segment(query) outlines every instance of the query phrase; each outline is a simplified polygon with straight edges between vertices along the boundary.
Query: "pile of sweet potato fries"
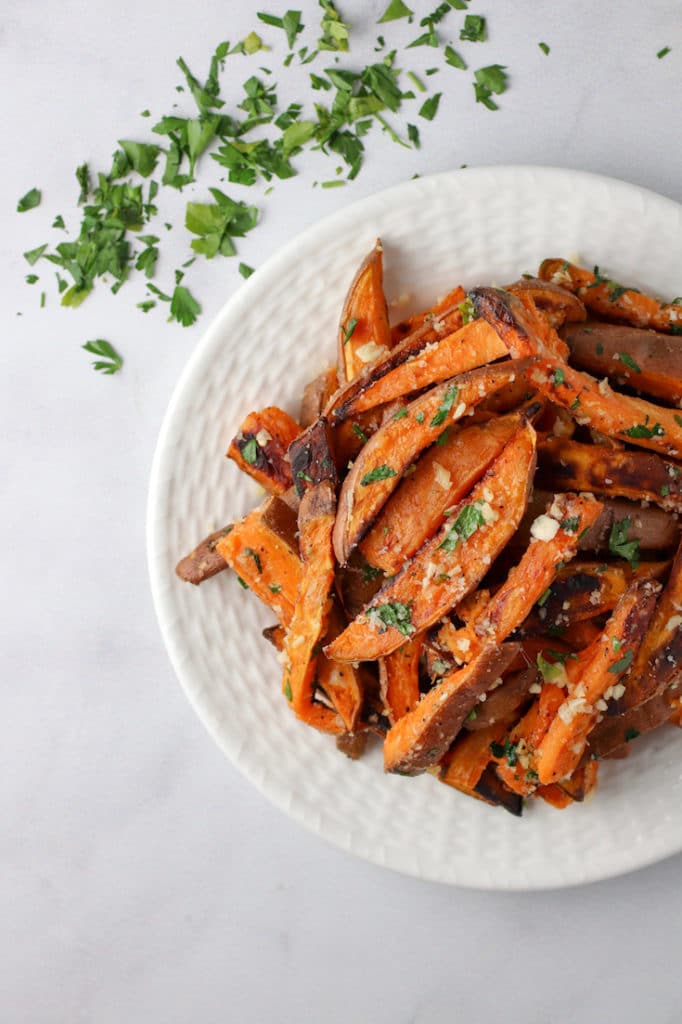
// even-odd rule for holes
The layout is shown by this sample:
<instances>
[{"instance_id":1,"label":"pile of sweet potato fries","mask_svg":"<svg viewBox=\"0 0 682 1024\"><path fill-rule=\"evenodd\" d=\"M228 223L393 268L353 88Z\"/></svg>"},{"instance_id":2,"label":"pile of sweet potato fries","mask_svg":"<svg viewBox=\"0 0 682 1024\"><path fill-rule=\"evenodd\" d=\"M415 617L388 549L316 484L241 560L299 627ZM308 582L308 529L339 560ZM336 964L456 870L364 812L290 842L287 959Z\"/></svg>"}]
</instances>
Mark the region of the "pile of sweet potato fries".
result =
<instances>
[{"instance_id":1,"label":"pile of sweet potato fries","mask_svg":"<svg viewBox=\"0 0 682 1024\"><path fill-rule=\"evenodd\" d=\"M336 736L338 746L355 759L373 734L381 738L386 770L408 776L428 772L462 792L520 815L524 797L538 796L559 809L582 799L595 786L600 759L625 757L637 736L670 722L682 725L682 558L678 517L682 503L682 336L682 298L667 304L561 259L544 260L536 277L526 276L505 288L456 288L430 310L391 326L383 289L382 247L378 242L358 271L346 298L338 331L338 362L306 386L297 421L276 406L248 414L226 453L269 494L256 510L207 538L177 566L178 576L197 584L229 566L279 620L264 633L280 654L283 701L302 722Z\"/></svg>"}]
</instances>

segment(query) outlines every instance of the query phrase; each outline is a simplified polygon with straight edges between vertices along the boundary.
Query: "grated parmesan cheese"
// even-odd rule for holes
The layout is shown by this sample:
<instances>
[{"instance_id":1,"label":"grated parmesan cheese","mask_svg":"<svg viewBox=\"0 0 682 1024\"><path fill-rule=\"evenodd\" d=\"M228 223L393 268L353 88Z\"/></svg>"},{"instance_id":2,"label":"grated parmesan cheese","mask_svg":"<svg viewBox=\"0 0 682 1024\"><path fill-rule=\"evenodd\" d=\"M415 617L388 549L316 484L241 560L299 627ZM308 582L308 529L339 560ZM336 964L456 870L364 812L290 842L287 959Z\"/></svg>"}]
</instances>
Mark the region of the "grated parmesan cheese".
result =
<instances>
[{"instance_id":1,"label":"grated parmesan cheese","mask_svg":"<svg viewBox=\"0 0 682 1024\"><path fill-rule=\"evenodd\" d=\"M559 523L548 515L542 514L535 519L531 526L530 533L534 539L542 541L550 541L555 537L559 529Z\"/></svg>"}]
</instances>

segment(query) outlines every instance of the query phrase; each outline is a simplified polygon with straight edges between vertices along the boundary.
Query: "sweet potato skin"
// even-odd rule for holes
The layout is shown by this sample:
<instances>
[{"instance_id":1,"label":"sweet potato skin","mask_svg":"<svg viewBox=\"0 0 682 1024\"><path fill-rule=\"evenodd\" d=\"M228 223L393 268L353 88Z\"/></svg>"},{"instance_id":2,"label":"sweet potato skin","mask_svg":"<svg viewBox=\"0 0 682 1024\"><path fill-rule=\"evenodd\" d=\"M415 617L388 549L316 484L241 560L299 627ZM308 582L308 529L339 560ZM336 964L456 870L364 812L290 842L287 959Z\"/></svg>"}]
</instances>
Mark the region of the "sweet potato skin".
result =
<instances>
[{"instance_id":1,"label":"sweet potato skin","mask_svg":"<svg viewBox=\"0 0 682 1024\"><path fill-rule=\"evenodd\" d=\"M474 370L436 386L406 406L403 415L395 416L383 425L363 448L344 481L341 489L334 535L335 554L340 565L346 564L351 552L367 531L399 483L403 474L424 449L438 440L444 432L491 393L502 387L524 369L524 365L510 361L501 365Z\"/></svg>"},{"instance_id":2,"label":"sweet potato skin","mask_svg":"<svg viewBox=\"0 0 682 1024\"><path fill-rule=\"evenodd\" d=\"M491 508L490 520L450 548L455 527L444 526L401 570L397 575L380 589L367 607L325 651L330 657L344 661L371 659L385 655L399 647L412 632L426 629L438 621L475 587L513 534L525 510L535 466L535 432L531 424L524 424L472 491L453 511L450 520L456 524L466 507L487 501ZM402 628L387 622L383 610L386 606L409 611L409 619L403 614ZM484 496L492 493L491 502Z\"/></svg>"},{"instance_id":3,"label":"sweet potato skin","mask_svg":"<svg viewBox=\"0 0 682 1024\"><path fill-rule=\"evenodd\" d=\"M607 758L626 744L630 743L641 735L653 730L670 720L671 710L668 695L662 692L641 704L626 711L622 715L604 717L591 732L588 741L588 748L591 756L595 758Z\"/></svg>"},{"instance_id":4,"label":"sweet potato skin","mask_svg":"<svg viewBox=\"0 0 682 1024\"><path fill-rule=\"evenodd\" d=\"M652 452L611 449L594 445L589 445L562 438L538 439L539 480L544 484L616 497L650 501L669 511L682 511L682 472L677 465Z\"/></svg>"},{"instance_id":5,"label":"sweet potato skin","mask_svg":"<svg viewBox=\"0 0 682 1024\"><path fill-rule=\"evenodd\" d=\"M257 412L250 413L243 422L228 448L227 455L242 470L263 486L270 493L282 496L292 485L291 468L286 458L289 446L300 433L300 426L286 413L274 405Z\"/></svg>"},{"instance_id":6,"label":"sweet potato skin","mask_svg":"<svg viewBox=\"0 0 682 1024\"><path fill-rule=\"evenodd\" d=\"M227 568L227 564L216 548L219 541L230 533L233 527L231 524L211 534L203 540L186 556L179 561L176 567L176 575L183 580L198 585Z\"/></svg>"},{"instance_id":7,"label":"sweet potato skin","mask_svg":"<svg viewBox=\"0 0 682 1024\"><path fill-rule=\"evenodd\" d=\"M351 285L343 307L338 334L338 373L339 383L350 381L362 370L379 356L387 353L392 345L386 301L383 290L383 252L380 239L361 265Z\"/></svg>"},{"instance_id":8,"label":"sweet potato skin","mask_svg":"<svg viewBox=\"0 0 682 1024\"><path fill-rule=\"evenodd\" d=\"M662 332L673 333L682 325L682 311L678 304L667 304L632 289L623 288L615 281L602 277L598 279L595 273L560 259L546 259L541 263L538 273L540 279L550 281L572 291L580 297L590 311L609 320L621 321L636 327L652 328Z\"/></svg>"},{"instance_id":9,"label":"sweet potato skin","mask_svg":"<svg viewBox=\"0 0 682 1024\"><path fill-rule=\"evenodd\" d=\"M539 278L523 277L504 289L512 293L526 295L533 303L552 327L556 329L567 323L571 324L585 321L587 314L584 304L577 296L556 284L550 281L544 281Z\"/></svg>"},{"instance_id":10,"label":"sweet potato skin","mask_svg":"<svg viewBox=\"0 0 682 1024\"><path fill-rule=\"evenodd\" d=\"M526 668L513 672L506 676L502 685L488 692L486 700L475 709L475 715L468 716L463 727L470 732L477 732L506 721L531 700L530 687L535 686L540 682L540 675L535 665L531 665Z\"/></svg>"},{"instance_id":11,"label":"sweet potato skin","mask_svg":"<svg viewBox=\"0 0 682 1024\"><path fill-rule=\"evenodd\" d=\"M409 775L420 774L439 762L460 730L464 720L479 698L502 673L519 651L518 645L508 644L500 647L491 644L485 647L477 659L464 668L450 673L435 687L427 693L413 710L399 720L389 731L384 742L384 766L386 771Z\"/></svg>"},{"instance_id":12,"label":"sweet potato skin","mask_svg":"<svg viewBox=\"0 0 682 1024\"><path fill-rule=\"evenodd\" d=\"M636 390L661 399L666 403L677 406L682 399L682 338L654 331L623 325L591 321L581 325L570 325L561 332L571 351L570 360L573 365L599 377L607 376L618 386L626 385Z\"/></svg>"},{"instance_id":13,"label":"sweet potato skin","mask_svg":"<svg viewBox=\"0 0 682 1024\"><path fill-rule=\"evenodd\" d=\"M403 479L378 516L376 521L359 545L359 549L369 564L380 568L388 575L394 574L444 522L446 511L467 493L511 439L521 422L518 415L510 415L453 431L444 444L432 446L420 458L413 473Z\"/></svg>"}]
</instances>

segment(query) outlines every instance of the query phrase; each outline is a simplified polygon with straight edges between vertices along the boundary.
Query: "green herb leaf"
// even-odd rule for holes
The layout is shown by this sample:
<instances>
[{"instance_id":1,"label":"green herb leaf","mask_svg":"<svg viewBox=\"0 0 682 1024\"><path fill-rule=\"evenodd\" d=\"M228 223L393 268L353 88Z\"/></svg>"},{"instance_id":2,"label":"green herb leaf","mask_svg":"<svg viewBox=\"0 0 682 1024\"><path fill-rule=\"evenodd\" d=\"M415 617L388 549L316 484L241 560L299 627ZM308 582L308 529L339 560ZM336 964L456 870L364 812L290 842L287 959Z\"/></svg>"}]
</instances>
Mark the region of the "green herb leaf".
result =
<instances>
[{"instance_id":1,"label":"green herb leaf","mask_svg":"<svg viewBox=\"0 0 682 1024\"><path fill-rule=\"evenodd\" d=\"M570 517L560 522L560 528L569 533L576 533L580 525L581 519L578 515L577 517Z\"/></svg>"},{"instance_id":2,"label":"green herb leaf","mask_svg":"<svg viewBox=\"0 0 682 1024\"><path fill-rule=\"evenodd\" d=\"M362 565L363 582L369 582L382 576L383 575L383 571L367 562Z\"/></svg>"},{"instance_id":3,"label":"green herb leaf","mask_svg":"<svg viewBox=\"0 0 682 1024\"><path fill-rule=\"evenodd\" d=\"M284 688L284 693L288 701L291 702L293 698L289 679L287 679Z\"/></svg>"},{"instance_id":4,"label":"green herb leaf","mask_svg":"<svg viewBox=\"0 0 682 1024\"><path fill-rule=\"evenodd\" d=\"M364 432L357 423L353 422L351 425L351 429L354 435L358 437L364 444L369 440L368 436Z\"/></svg>"},{"instance_id":5,"label":"green herb leaf","mask_svg":"<svg viewBox=\"0 0 682 1024\"><path fill-rule=\"evenodd\" d=\"M47 249L47 243L30 250L23 253L24 257L31 267L41 258Z\"/></svg>"},{"instance_id":6,"label":"green herb leaf","mask_svg":"<svg viewBox=\"0 0 682 1024\"><path fill-rule=\"evenodd\" d=\"M394 477L397 475L395 470L387 465L383 464L376 467L361 478L361 485L366 486L372 483Z\"/></svg>"},{"instance_id":7,"label":"green herb leaf","mask_svg":"<svg viewBox=\"0 0 682 1024\"><path fill-rule=\"evenodd\" d=\"M268 586L270 591L274 594L277 594L281 592L282 588L280 584L269 584Z\"/></svg>"},{"instance_id":8,"label":"green herb leaf","mask_svg":"<svg viewBox=\"0 0 682 1024\"><path fill-rule=\"evenodd\" d=\"M247 547L244 551L244 555L253 559L256 566L257 571L260 575L262 572L262 565L259 554L251 548Z\"/></svg>"},{"instance_id":9,"label":"green herb leaf","mask_svg":"<svg viewBox=\"0 0 682 1024\"><path fill-rule=\"evenodd\" d=\"M123 359L110 343L102 339L95 340L86 342L81 348L101 358L94 361L92 365L95 370L105 375L113 375L121 370L123 363Z\"/></svg>"},{"instance_id":10,"label":"green herb leaf","mask_svg":"<svg viewBox=\"0 0 682 1024\"><path fill-rule=\"evenodd\" d=\"M127 159L128 166L143 177L147 177L152 173L156 166L160 152L160 147L152 144L147 144L126 140L119 140L119 144Z\"/></svg>"},{"instance_id":11,"label":"green herb leaf","mask_svg":"<svg viewBox=\"0 0 682 1024\"><path fill-rule=\"evenodd\" d=\"M201 311L200 305L185 286L177 285L174 290L171 300L170 311L170 317L186 327L192 325Z\"/></svg>"},{"instance_id":12,"label":"green herb leaf","mask_svg":"<svg viewBox=\"0 0 682 1024\"><path fill-rule=\"evenodd\" d=\"M425 101L422 105L419 111L419 115L428 121L432 121L436 115L441 97L442 93L436 93Z\"/></svg>"},{"instance_id":13,"label":"green herb leaf","mask_svg":"<svg viewBox=\"0 0 682 1024\"><path fill-rule=\"evenodd\" d=\"M542 594L536 603L539 608L545 605L551 594L551 587L548 587Z\"/></svg>"},{"instance_id":14,"label":"green herb leaf","mask_svg":"<svg viewBox=\"0 0 682 1024\"><path fill-rule=\"evenodd\" d=\"M419 129L414 125L408 122L407 128L408 134L408 138L413 144L415 148L420 148L420 142Z\"/></svg>"},{"instance_id":15,"label":"green herb leaf","mask_svg":"<svg viewBox=\"0 0 682 1024\"><path fill-rule=\"evenodd\" d=\"M550 51L550 48L548 44L544 42L539 42L538 45L541 50L545 55L549 55Z\"/></svg>"},{"instance_id":16,"label":"green herb leaf","mask_svg":"<svg viewBox=\"0 0 682 1024\"><path fill-rule=\"evenodd\" d=\"M191 202L186 205L185 225L188 230L199 237L192 241L191 246L196 253L205 255L209 260L219 253L225 256L235 255L236 249L232 240L237 237L242 237L255 226L258 215L257 208L232 199L216 188L211 188L210 191L216 202L212 204Z\"/></svg>"},{"instance_id":17,"label":"green herb leaf","mask_svg":"<svg viewBox=\"0 0 682 1024\"><path fill-rule=\"evenodd\" d=\"M617 354L619 360L634 372L640 374L641 370L637 363L635 361L627 352L622 352Z\"/></svg>"},{"instance_id":18,"label":"green herb leaf","mask_svg":"<svg viewBox=\"0 0 682 1024\"><path fill-rule=\"evenodd\" d=\"M384 633L389 628L394 628L406 636L410 636L415 630L411 620L411 606L400 602L392 602L370 608L367 612L367 616L372 624L378 628L379 632Z\"/></svg>"},{"instance_id":19,"label":"green herb leaf","mask_svg":"<svg viewBox=\"0 0 682 1024\"><path fill-rule=\"evenodd\" d=\"M326 50L347 52L349 47L349 26L343 22L339 13L332 0L319 0L319 4L323 11L321 22L322 35L317 43L319 50Z\"/></svg>"},{"instance_id":20,"label":"green herb leaf","mask_svg":"<svg viewBox=\"0 0 682 1024\"><path fill-rule=\"evenodd\" d=\"M343 345L347 344L354 332L358 322L358 319L352 316L348 321L346 325L342 328L344 332Z\"/></svg>"},{"instance_id":21,"label":"green herb leaf","mask_svg":"<svg viewBox=\"0 0 682 1024\"><path fill-rule=\"evenodd\" d=\"M627 670L631 664L633 659L633 653L632 649L628 649L621 658L610 666L609 667L608 671L613 674L620 674Z\"/></svg>"},{"instance_id":22,"label":"green herb leaf","mask_svg":"<svg viewBox=\"0 0 682 1024\"><path fill-rule=\"evenodd\" d=\"M624 434L634 439L641 438L650 439L657 436L664 436L665 432L660 424L656 423L651 427L647 426L649 417L645 417L645 424L636 425L624 431Z\"/></svg>"},{"instance_id":23,"label":"green herb leaf","mask_svg":"<svg viewBox=\"0 0 682 1024\"><path fill-rule=\"evenodd\" d=\"M491 110L497 110L498 106L492 98L493 94L499 95L506 91L508 77L504 66L498 65L491 65L474 71L474 88L476 100Z\"/></svg>"},{"instance_id":24,"label":"green herb leaf","mask_svg":"<svg viewBox=\"0 0 682 1024\"><path fill-rule=\"evenodd\" d=\"M485 525L485 520L479 508L475 505L469 505L464 507L438 547L446 551L453 551L460 540L466 540L481 527Z\"/></svg>"},{"instance_id":25,"label":"green herb leaf","mask_svg":"<svg viewBox=\"0 0 682 1024\"><path fill-rule=\"evenodd\" d=\"M630 742L640 736L640 731L633 727L628 727L625 732L624 737L624 742Z\"/></svg>"},{"instance_id":26,"label":"green herb leaf","mask_svg":"<svg viewBox=\"0 0 682 1024\"><path fill-rule=\"evenodd\" d=\"M446 390L443 400L431 421L429 427L434 428L443 424L457 399L459 392L456 385L450 385Z\"/></svg>"},{"instance_id":27,"label":"green herb leaf","mask_svg":"<svg viewBox=\"0 0 682 1024\"><path fill-rule=\"evenodd\" d=\"M631 524L631 518L628 516L623 519L614 523L610 532L608 546L611 553L618 557L624 558L629 562L632 569L636 569L639 564L640 558L640 547L638 539L628 540L628 534Z\"/></svg>"},{"instance_id":28,"label":"green herb leaf","mask_svg":"<svg viewBox=\"0 0 682 1024\"><path fill-rule=\"evenodd\" d=\"M240 274L244 279L248 279L254 272L254 268L240 261L238 269Z\"/></svg>"},{"instance_id":29,"label":"green herb leaf","mask_svg":"<svg viewBox=\"0 0 682 1024\"><path fill-rule=\"evenodd\" d=\"M565 373L563 369L557 368L552 375L551 380L552 383L556 388L565 382Z\"/></svg>"},{"instance_id":30,"label":"green herb leaf","mask_svg":"<svg viewBox=\"0 0 682 1024\"><path fill-rule=\"evenodd\" d=\"M380 24L403 18L412 16L414 12L401 0L392 0L377 23Z\"/></svg>"},{"instance_id":31,"label":"green herb leaf","mask_svg":"<svg viewBox=\"0 0 682 1024\"><path fill-rule=\"evenodd\" d=\"M538 653L536 660L537 667L545 681L550 682L554 682L558 680L563 680L565 673L564 668L562 664L555 664L547 660L542 653Z\"/></svg>"},{"instance_id":32,"label":"green herb leaf","mask_svg":"<svg viewBox=\"0 0 682 1024\"><path fill-rule=\"evenodd\" d=\"M241 456L247 464L252 465L256 463L258 455L258 446L255 437L251 437L240 447Z\"/></svg>"},{"instance_id":33,"label":"green herb leaf","mask_svg":"<svg viewBox=\"0 0 682 1024\"><path fill-rule=\"evenodd\" d=\"M453 49L451 45L447 45L444 51L446 63L451 66L458 69L465 70L467 69L467 65L465 61L458 52Z\"/></svg>"},{"instance_id":34,"label":"green herb leaf","mask_svg":"<svg viewBox=\"0 0 682 1024\"><path fill-rule=\"evenodd\" d=\"M41 191L36 188L31 188L18 202L16 208L17 212L26 212L39 206L41 201Z\"/></svg>"},{"instance_id":35,"label":"green herb leaf","mask_svg":"<svg viewBox=\"0 0 682 1024\"><path fill-rule=\"evenodd\" d=\"M661 59L671 52L671 47L666 46L657 52L657 59Z\"/></svg>"},{"instance_id":36,"label":"green herb leaf","mask_svg":"<svg viewBox=\"0 0 682 1024\"><path fill-rule=\"evenodd\" d=\"M485 17L469 14L467 14L464 21L464 26L460 32L459 38L464 41L479 42L485 41L487 37L487 29Z\"/></svg>"}]
</instances>

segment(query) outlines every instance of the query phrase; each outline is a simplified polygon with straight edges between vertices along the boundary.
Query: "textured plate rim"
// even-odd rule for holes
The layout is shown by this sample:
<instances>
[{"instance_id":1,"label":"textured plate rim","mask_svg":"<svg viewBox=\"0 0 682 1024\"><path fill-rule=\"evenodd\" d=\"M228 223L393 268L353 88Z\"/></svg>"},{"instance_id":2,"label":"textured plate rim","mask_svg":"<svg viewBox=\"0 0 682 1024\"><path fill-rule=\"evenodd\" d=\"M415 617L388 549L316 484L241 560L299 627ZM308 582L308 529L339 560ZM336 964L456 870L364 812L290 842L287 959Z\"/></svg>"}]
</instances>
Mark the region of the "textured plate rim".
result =
<instances>
[{"instance_id":1,"label":"textured plate rim","mask_svg":"<svg viewBox=\"0 0 682 1024\"><path fill-rule=\"evenodd\" d=\"M378 865L423 880L476 890L530 892L575 887L617 877L655 864L682 851L682 835L672 830L646 850L636 847L621 850L616 864L583 869L579 877L524 882L508 878L492 883L464 877L452 880L430 870L404 864L387 863L375 850L358 842L327 834L319 822L313 823L299 810L274 793L239 759L236 742L217 726L208 708L198 698L190 682L182 648L172 627L173 603L164 596L164 584L173 568L157 555L157 516L166 468L172 457L171 439L182 404L192 392L195 381L203 375L214 349L221 344L224 322L230 319L234 309L262 288L265 281L288 264L301 248L311 246L349 218L356 218L382 201L390 199L399 204L403 197L420 188L422 184L498 175L507 187L517 176L534 175L558 186L580 182L597 187L605 185L635 199L644 196L649 200L679 212L680 204L654 191L605 175L557 167L533 165L483 165L478 167L443 172L404 182L374 193L347 205L311 225L273 253L257 271L225 302L195 346L174 388L160 428L150 471L146 523L147 557L153 603L163 640L173 668L187 698L210 735L240 773L272 803L296 822L337 848Z\"/></svg>"}]
</instances>

